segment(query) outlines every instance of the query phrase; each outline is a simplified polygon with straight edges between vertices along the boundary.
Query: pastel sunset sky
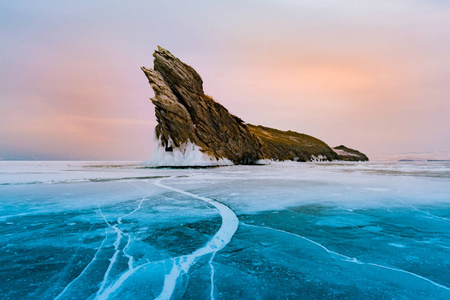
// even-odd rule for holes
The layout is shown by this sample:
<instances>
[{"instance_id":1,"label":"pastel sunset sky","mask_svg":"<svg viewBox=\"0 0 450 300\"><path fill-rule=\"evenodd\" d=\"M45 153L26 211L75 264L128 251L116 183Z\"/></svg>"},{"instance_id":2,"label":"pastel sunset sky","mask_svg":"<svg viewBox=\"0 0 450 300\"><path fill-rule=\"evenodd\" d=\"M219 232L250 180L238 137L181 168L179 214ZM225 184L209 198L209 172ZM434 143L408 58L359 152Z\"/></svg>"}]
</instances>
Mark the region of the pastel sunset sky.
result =
<instances>
[{"instance_id":1,"label":"pastel sunset sky","mask_svg":"<svg viewBox=\"0 0 450 300\"><path fill-rule=\"evenodd\" d=\"M153 149L153 134L156 123L153 105L149 99L154 94L140 67L153 67L153 52L159 44L196 69L203 79L205 92L247 122L312 135L332 146L343 144L371 155L410 152L450 151L450 1L424 1L337 1L333 0L313 1L286 0L268 1L92 1L92 0L0 1L0 159L15 159L145 160L150 157Z\"/></svg>"}]
</instances>

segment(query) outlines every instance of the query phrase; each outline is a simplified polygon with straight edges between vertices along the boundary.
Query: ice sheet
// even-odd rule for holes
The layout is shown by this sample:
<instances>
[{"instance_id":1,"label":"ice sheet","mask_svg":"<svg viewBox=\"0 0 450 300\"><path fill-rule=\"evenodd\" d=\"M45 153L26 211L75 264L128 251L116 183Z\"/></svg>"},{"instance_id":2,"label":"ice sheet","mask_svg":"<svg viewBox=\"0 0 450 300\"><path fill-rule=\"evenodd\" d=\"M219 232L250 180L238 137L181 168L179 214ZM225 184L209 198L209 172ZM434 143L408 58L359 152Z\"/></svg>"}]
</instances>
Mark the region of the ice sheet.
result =
<instances>
[{"instance_id":1,"label":"ice sheet","mask_svg":"<svg viewBox=\"0 0 450 300\"><path fill-rule=\"evenodd\" d=\"M272 163L264 166L232 166L204 169L146 169L137 162L0 162L0 253L1 267L0 294L7 299L43 298L74 299L170 299L341 298L418 298L449 299L450 293L450 163L444 162Z\"/></svg>"}]
</instances>

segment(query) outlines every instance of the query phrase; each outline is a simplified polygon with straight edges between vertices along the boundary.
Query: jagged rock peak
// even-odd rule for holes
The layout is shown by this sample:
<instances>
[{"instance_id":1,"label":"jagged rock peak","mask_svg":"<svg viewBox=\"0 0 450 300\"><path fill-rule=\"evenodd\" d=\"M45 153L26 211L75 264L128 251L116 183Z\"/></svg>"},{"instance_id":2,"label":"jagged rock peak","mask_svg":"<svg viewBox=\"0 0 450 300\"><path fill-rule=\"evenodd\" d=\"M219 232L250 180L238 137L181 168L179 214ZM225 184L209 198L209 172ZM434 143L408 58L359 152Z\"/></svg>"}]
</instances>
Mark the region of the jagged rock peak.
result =
<instances>
[{"instance_id":1,"label":"jagged rock peak","mask_svg":"<svg viewBox=\"0 0 450 300\"><path fill-rule=\"evenodd\" d=\"M154 59L154 70L160 72L167 81L177 86L182 85L186 88L189 88L191 92L194 92L198 94L203 94L203 81L199 74L190 66L182 62L167 50L159 46L157 50L153 53Z\"/></svg>"},{"instance_id":2,"label":"jagged rock peak","mask_svg":"<svg viewBox=\"0 0 450 300\"><path fill-rule=\"evenodd\" d=\"M182 62L165 49L158 47L154 54L154 69L142 68L150 83L155 93L155 97L151 99L155 106L155 112L157 119L156 135L161 145L169 151L174 148L181 148L189 142L199 146L204 153L214 158L219 159L225 158L235 163L252 163L261 158L260 145L258 140L240 119L229 113L227 109L205 94L203 90L203 82L199 74L190 66Z\"/></svg>"}]
</instances>

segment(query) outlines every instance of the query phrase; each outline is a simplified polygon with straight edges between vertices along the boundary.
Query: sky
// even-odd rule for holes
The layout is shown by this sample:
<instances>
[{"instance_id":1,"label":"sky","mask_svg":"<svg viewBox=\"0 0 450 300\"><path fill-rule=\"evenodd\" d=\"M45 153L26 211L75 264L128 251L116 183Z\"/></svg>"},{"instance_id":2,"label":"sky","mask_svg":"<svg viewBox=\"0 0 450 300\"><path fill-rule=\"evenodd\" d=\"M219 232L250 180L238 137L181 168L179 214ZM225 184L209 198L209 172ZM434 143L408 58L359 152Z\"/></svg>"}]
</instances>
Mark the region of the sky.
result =
<instances>
[{"instance_id":1,"label":"sky","mask_svg":"<svg viewBox=\"0 0 450 300\"><path fill-rule=\"evenodd\" d=\"M249 123L309 134L322 140L331 146L345 145L371 155L412 152L450 152L450 2L442 0L318 1L283 0L271 1L131 1L97 0L0 1L0 159L127 160L146 160L152 155L155 120L153 105L149 99L154 94L140 67L153 67L153 52L159 44L196 69L203 79L205 92L233 113Z\"/></svg>"}]
</instances>

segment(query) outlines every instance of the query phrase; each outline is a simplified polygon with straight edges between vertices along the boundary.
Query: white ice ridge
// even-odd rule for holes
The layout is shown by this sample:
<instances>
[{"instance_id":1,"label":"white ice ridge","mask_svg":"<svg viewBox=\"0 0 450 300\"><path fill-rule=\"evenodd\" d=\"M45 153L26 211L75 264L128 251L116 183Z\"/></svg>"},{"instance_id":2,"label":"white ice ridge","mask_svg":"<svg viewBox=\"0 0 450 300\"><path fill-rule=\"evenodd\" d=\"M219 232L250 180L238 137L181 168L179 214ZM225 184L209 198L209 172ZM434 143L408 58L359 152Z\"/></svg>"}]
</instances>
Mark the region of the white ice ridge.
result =
<instances>
[{"instance_id":1,"label":"white ice ridge","mask_svg":"<svg viewBox=\"0 0 450 300\"><path fill-rule=\"evenodd\" d=\"M310 161L311 162L318 162L327 161L327 157L323 155L317 155L319 156L312 155Z\"/></svg>"},{"instance_id":2,"label":"white ice ridge","mask_svg":"<svg viewBox=\"0 0 450 300\"><path fill-rule=\"evenodd\" d=\"M286 234L296 236L294 237L300 238L316 245L324 250L331 255L333 255L341 258L342 261L352 263L363 265L363 264L377 267L390 270L407 274L418 278L428 282L438 287L446 290L450 290L450 288L441 284L437 283L432 280L417 274L398 268L381 265L373 263L363 262L356 258L352 258L342 254L333 251L327 248L321 244L305 237L297 234L282 230L264 226L260 226L247 224L241 222L241 224L245 226L265 229L275 231Z\"/></svg>"},{"instance_id":3,"label":"white ice ridge","mask_svg":"<svg viewBox=\"0 0 450 300\"><path fill-rule=\"evenodd\" d=\"M173 147L172 151L166 151L165 147L162 145L160 140L155 143L153 154L151 158L143 163L144 165L152 167L181 167L204 166L220 166L233 165L233 163L227 159L216 159L207 155L207 154L201 152L200 147L188 140L188 142L180 147ZM169 145L171 145L171 141L169 139Z\"/></svg>"},{"instance_id":4,"label":"white ice ridge","mask_svg":"<svg viewBox=\"0 0 450 300\"><path fill-rule=\"evenodd\" d=\"M220 228L207 244L188 255L177 257L173 259L173 266L169 274L166 274L162 291L156 299L160 300L165 299L170 299L174 291L178 279L182 273L187 274L191 266L195 264L198 258L208 254L212 254L212 256L209 263L211 267L211 299L214 299L214 289L213 282L214 270L212 266L212 260L216 252L224 248L231 240L239 225L239 221L235 213L228 207L220 202L185 191L162 184L162 179L153 182L156 186L176 192L204 201L215 207L219 212L222 219L222 223Z\"/></svg>"}]
</instances>

